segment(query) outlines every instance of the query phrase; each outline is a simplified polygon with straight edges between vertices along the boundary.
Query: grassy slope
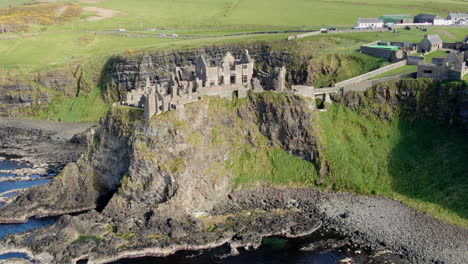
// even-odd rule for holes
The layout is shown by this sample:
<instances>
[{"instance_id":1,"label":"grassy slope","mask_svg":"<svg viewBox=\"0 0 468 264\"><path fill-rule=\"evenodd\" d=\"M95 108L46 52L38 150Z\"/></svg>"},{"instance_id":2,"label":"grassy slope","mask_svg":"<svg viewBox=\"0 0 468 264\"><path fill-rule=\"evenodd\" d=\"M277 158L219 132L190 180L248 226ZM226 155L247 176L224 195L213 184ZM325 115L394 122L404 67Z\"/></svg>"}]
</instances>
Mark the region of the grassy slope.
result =
<instances>
[{"instance_id":1,"label":"grassy slope","mask_svg":"<svg viewBox=\"0 0 468 264\"><path fill-rule=\"evenodd\" d=\"M468 172L468 142L464 133L424 122L409 123L400 119L396 119L390 122L381 120L374 117L366 117L339 105L334 105L329 112L319 114L320 135L325 145L321 157L329 161L332 169L328 184L333 186L334 190L351 190L365 194L375 194L391 196L441 219L461 225L468 226L468 207L466 203L468 199L468 182L466 176Z\"/></svg>"},{"instance_id":2,"label":"grassy slope","mask_svg":"<svg viewBox=\"0 0 468 264\"><path fill-rule=\"evenodd\" d=\"M391 76L396 75L403 74L407 74L415 72L417 72L417 65L404 65L404 66L394 69L376 76L370 79L377 79Z\"/></svg>"},{"instance_id":3,"label":"grassy slope","mask_svg":"<svg viewBox=\"0 0 468 264\"><path fill-rule=\"evenodd\" d=\"M431 63L433 58L437 58L446 56L449 54L445 51L441 50L437 50L437 51L432 52L426 55L425 54L424 61L427 63Z\"/></svg>"},{"instance_id":4,"label":"grassy slope","mask_svg":"<svg viewBox=\"0 0 468 264\"><path fill-rule=\"evenodd\" d=\"M329 54L315 58L309 61L309 64L312 69L319 65L319 72L315 73L313 78L315 79L314 86L317 87L329 87L336 83L368 72L390 64L387 59L379 58L360 53L353 51L343 52ZM327 69L325 74L321 68Z\"/></svg>"},{"instance_id":5,"label":"grassy slope","mask_svg":"<svg viewBox=\"0 0 468 264\"><path fill-rule=\"evenodd\" d=\"M66 121L74 122L72 121L89 122L97 122L106 113L110 106L110 105L104 102L100 89L92 89L89 94L76 97L68 97L61 95L54 98L51 104L47 108L40 111L34 117L42 119Z\"/></svg>"},{"instance_id":6,"label":"grassy slope","mask_svg":"<svg viewBox=\"0 0 468 264\"><path fill-rule=\"evenodd\" d=\"M205 98L209 103L209 111L215 116L217 120L225 120L227 117L234 122L222 123L212 128L212 140L208 147L218 148L223 146L230 150L231 160L227 160L224 164L220 164L215 169L219 171L221 175L229 172L233 174L234 178L234 184L236 188L253 186L259 182L266 183L276 186L309 186L318 179L317 173L313 164L298 157L292 156L282 149L271 145L270 140L260 132L257 124L239 118L236 111L247 111L243 108L248 101L247 98L240 99L232 101L216 98ZM267 100L273 100L279 104L287 102L287 97L283 94L267 93L255 96L261 96ZM245 140L247 134L250 140ZM188 140L194 142L196 140Z\"/></svg>"}]
</instances>

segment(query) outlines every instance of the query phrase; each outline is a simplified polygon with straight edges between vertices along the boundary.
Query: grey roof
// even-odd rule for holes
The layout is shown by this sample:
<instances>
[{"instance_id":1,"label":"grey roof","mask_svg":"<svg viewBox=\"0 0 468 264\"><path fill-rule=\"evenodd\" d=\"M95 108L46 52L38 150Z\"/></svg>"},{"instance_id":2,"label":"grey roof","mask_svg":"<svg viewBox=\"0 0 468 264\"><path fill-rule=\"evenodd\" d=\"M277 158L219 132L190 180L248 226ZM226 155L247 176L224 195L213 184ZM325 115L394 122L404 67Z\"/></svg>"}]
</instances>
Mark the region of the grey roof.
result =
<instances>
[{"instance_id":1,"label":"grey roof","mask_svg":"<svg viewBox=\"0 0 468 264\"><path fill-rule=\"evenodd\" d=\"M384 23L384 21L380 19L374 18L359 18L358 21L358 23Z\"/></svg>"},{"instance_id":2,"label":"grey roof","mask_svg":"<svg viewBox=\"0 0 468 264\"><path fill-rule=\"evenodd\" d=\"M427 14L417 14L419 15L415 16L415 19L420 20L433 20L437 18L438 17L437 15Z\"/></svg>"},{"instance_id":3,"label":"grey roof","mask_svg":"<svg viewBox=\"0 0 468 264\"><path fill-rule=\"evenodd\" d=\"M443 43L443 41L440 37L440 36L436 34L434 35L426 35L425 38L427 38L431 43L432 44L439 44Z\"/></svg>"},{"instance_id":4,"label":"grey roof","mask_svg":"<svg viewBox=\"0 0 468 264\"><path fill-rule=\"evenodd\" d=\"M452 12L450 12L449 15L452 19L468 19L468 13Z\"/></svg>"}]
</instances>

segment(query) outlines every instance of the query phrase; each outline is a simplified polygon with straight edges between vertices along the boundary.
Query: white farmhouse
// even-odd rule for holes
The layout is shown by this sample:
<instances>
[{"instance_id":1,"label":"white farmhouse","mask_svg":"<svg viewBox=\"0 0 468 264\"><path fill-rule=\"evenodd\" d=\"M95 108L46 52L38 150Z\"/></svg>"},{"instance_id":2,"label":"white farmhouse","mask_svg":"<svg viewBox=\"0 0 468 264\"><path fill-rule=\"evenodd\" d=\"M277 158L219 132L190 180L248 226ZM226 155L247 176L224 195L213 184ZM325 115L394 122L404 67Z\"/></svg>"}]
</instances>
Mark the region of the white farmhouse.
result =
<instances>
[{"instance_id":1,"label":"white farmhouse","mask_svg":"<svg viewBox=\"0 0 468 264\"><path fill-rule=\"evenodd\" d=\"M452 25L453 23L454 22L450 19L443 19L442 17L436 16L433 21L433 25Z\"/></svg>"},{"instance_id":2,"label":"white farmhouse","mask_svg":"<svg viewBox=\"0 0 468 264\"><path fill-rule=\"evenodd\" d=\"M360 29L369 28L383 28L384 24L384 21L380 19L374 18L359 18L357 24L356 28L362 28Z\"/></svg>"},{"instance_id":3,"label":"white farmhouse","mask_svg":"<svg viewBox=\"0 0 468 264\"><path fill-rule=\"evenodd\" d=\"M468 13L454 12L450 12L447 18L447 20L451 20L452 22L452 24L464 24L464 25L468 24Z\"/></svg>"}]
</instances>

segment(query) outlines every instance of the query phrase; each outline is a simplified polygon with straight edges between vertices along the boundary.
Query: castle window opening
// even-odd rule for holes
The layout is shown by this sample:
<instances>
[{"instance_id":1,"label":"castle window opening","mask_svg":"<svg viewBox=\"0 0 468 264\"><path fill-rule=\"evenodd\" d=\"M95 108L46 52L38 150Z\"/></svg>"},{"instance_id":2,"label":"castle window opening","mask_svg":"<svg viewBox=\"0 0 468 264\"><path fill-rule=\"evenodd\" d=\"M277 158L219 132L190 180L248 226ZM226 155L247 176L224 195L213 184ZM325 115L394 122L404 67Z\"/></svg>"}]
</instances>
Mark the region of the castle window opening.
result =
<instances>
[{"instance_id":1,"label":"castle window opening","mask_svg":"<svg viewBox=\"0 0 468 264\"><path fill-rule=\"evenodd\" d=\"M432 74L432 70L424 70L424 73L428 74Z\"/></svg>"},{"instance_id":2,"label":"castle window opening","mask_svg":"<svg viewBox=\"0 0 468 264\"><path fill-rule=\"evenodd\" d=\"M247 69L248 67L248 65L247 64L243 64L243 69Z\"/></svg>"},{"instance_id":3,"label":"castle window opening","mask_svg":"<svg viewBox=\"0 0 468 264\"><path fill-rule=\"evenodd\" d=\"M210 82L210 87L214 87L215 86L215 82Z\"/></svg>"},{"instance_id":4,"label":"castle window opening","mask_svg":"<svg viewBox=\"0 0 468 264\"><path fill-rule=\"evenodd\" d=\"M231 75L230 79L230 83L232 84L236 84L236 75Z\"/></svg>"},{"instance_id":5,"label":"castle window opening","mask_svg":"<svg viewBox=\"0 0 468 264\"><path fill-rule=\"evenodd\" d=\"M247 75L243 75L242 80L243 83L247 83L248 79Z\"/></svg>"}]
</instances>

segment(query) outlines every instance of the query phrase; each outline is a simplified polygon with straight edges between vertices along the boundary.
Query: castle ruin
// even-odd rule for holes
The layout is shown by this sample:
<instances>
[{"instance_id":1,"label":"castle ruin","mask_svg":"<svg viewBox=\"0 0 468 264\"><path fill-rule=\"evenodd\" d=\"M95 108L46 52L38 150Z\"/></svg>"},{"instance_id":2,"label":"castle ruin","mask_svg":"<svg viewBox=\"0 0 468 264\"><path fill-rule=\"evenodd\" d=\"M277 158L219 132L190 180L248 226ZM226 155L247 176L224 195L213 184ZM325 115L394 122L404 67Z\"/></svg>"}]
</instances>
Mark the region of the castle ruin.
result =
<instances>
[{"instance_id":1,"label":"castle ruin","mask_svg":"<svg viewBox=\"0 0 468 264\"><path fill-rule=\"evenodd\" d=\"M234 96L242 98L247 96L247 92L251 89L255 92L264 92L258 80L253 78L254 68L254 61L246 49L238 60L229 51L223 58L220 66L214 66L209 63L202 54L199 56L194 66L176 67L172 73L169 81L163 85L159 84L153 85L148 77L145 87L132 90L128 92L125 104L132 107L144 108L144 117L148 119L155 115L169 111L188 103L200 100L204 95L220 97L230 99ZM285 80L278 80L284 87ZM284 73L282 73L280 78L284 78Z\"/></svg>"}]
</instances>

